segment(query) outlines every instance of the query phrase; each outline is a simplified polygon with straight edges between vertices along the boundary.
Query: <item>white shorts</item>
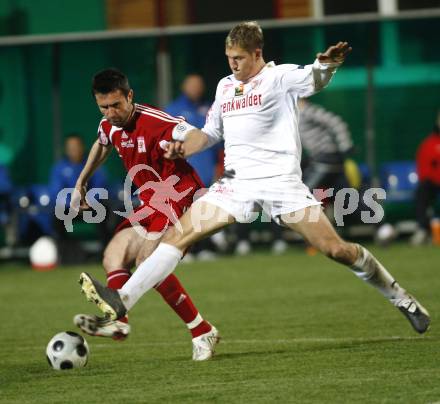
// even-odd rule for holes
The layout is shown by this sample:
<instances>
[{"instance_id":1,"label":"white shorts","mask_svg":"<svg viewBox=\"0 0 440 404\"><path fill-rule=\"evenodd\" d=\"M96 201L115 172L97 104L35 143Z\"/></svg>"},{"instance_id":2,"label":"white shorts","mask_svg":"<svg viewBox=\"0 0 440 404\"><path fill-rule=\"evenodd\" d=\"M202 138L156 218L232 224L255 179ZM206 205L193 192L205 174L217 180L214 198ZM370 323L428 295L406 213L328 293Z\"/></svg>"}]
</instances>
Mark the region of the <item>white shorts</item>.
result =
<instances>
[{"instance_id":1,"label":"white shorts","mask_svg":"<svg viewBox=\"0 0 440 404\"><path fill-rule=\"evenodd\" d=\"M205 194L197 200L209 203L217 206L226 211L238 221L247 223L252 222L258 217L261 211L273 219L276 223L280 224L279 215L296 212L310 206L320 205L322 203L318 202L304 183L296 177L288 176L277 176L267 178L243 180L232 178L222 178L211 186Z\"/></svg>"}]
</instances>

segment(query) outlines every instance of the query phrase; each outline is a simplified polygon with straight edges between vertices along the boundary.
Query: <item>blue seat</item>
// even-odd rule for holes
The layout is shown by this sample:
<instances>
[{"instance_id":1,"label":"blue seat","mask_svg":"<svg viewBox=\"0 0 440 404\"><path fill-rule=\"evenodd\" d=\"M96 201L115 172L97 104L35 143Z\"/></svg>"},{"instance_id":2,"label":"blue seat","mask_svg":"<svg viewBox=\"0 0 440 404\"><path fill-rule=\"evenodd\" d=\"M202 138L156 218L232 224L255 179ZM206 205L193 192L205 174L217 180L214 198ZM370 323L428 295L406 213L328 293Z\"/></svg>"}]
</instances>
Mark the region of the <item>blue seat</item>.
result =
<instances>
[{"instance_id":1,"label":"blue seat","mask_svg":"<svg viewBox=\"0 0 440 404\"><path fill-rule=\"evenodd\" d=\"M387 194L386 202L413 202L415 192L418 182L418 177L416 169L416 163L413 161L395 161L393 162L388 162L381 165L379 171L379 175L382 187L384 188Z\"/></svg>"},{"instance_id":2,"label":"blue seat","mask_svg":"<svg viewBox=\"0 0 440 404\"><path fill-rule=\"evenodd\" d=\"M358 163L358 168L361 174L362 180L362 185L367 186L371 184L371 172L367 163Z\"/></svg>"},{"instance_id":3,"label":"blue seat","mask_svg":"<svg viewBox=\"0 0 440 404\"><path fill-rule=\"evenodd\" d=\"M11 204L12 184L7 170L4 166L0 165L0 224L3 226L9 222L11 210Z\"/></svg>"},{"instance_id":4,"label":"blue seat","mask_svg":"<svg viewBox=\"0 0 440 404\"><path fill-rule=\"evenodd\" d=\"M50 198L49 186L41 184L36 184L26 187L23 186L15 188L12 197L13 205L17 211L18 215L18 234L21 241L29 240L29 237L33 238L37 237L36 234L40 235L53 235L53 217L54 215L53 204Z\"/></svg>"},{"instance_id":5,"label":"blue seat","mask_svg":"<svg viewBox=\"0 0 440 404\"><path fill-rule=\"evenodd\" d=\"M52 235L53 231L54 202L56 201L51 201L50 190L48 185L42 184L32 184L29 189L30 201L31 199L31 205L28 211L29 214L32 218L39 226L42 231L44 235Z\"/></svg>"},{"instance_id":6,"label":"blue seat","mask_svg":"<svg viewBox=\"0 0 440 404\"><path fill-rule=\"evenodd\" d=\"M55 201L51 201L51 196L49 186L44 184L32 184L29 189L31 198L34 205L39 207L42 210L49 210L50 205L53 205Z\"/></svg>"},{"instance_id":7,"label":"blue seat","mask_svg":"<svg viewBox=\"0 0 440 404\"><path fill-rule=\"evenodd\" d=\"M12 184L7 170L5 166L0 165L0 194L10 194L12 190Z\"/></svg>"}]
</instances>

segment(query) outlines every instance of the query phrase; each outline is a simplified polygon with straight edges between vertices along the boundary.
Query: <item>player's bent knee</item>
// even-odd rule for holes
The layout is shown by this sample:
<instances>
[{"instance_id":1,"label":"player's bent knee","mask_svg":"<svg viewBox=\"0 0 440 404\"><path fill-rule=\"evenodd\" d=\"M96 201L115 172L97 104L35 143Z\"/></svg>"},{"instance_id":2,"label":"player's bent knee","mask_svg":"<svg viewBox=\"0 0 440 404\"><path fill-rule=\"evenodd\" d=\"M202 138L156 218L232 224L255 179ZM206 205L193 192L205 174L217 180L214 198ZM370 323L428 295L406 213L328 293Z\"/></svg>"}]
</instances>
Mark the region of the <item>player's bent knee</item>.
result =
<instances>
[{"instance_id":1,"label":"player's bent knee","mask_svg":"<svg viewBox=\"0 0 440 404\"><path fill-rule=\"evenodd\" d=\"M192 232L188 231L181 231L175 227L170 227L167 231L161 241L174 246L182 251L184 251L191 246L191 244L195 241Z\"/></svg>"},{"instance_id":2,"label":"player's bent knee","mask_svg":"<svg viewBox=\"0 0 440 404\"><path fill-rule=\"evenodd\" d=\"M107 273L117 269L119 269L123 267L123 260L119 253L118 253L116 249L111 249L107 248L104 252L103 257L102 264L104 268Z\"/></svg>"},{"instance_id":3,"label":"player's bent knee","mask_svg":"<svg viewBox=\"0 0 440 404\"><path fill-rule=\"evenodd\" d=\"M140 253L136 258L135 263L136 267L137 267L145 261L151 254L146 254Z\"/></svg>"},{"instance_id":4,"label":"player's bent knee","mask_svg":"<svg viewBox=\"0 0 440 404\"><path fill-rule=\"evenodd\" d=\"M151 255L154 251L159 243L160 242L147 246L149 247L143 248L141 249L136 256L135 261L135 263L136 267L137 267L149 257L151 256Z\"/></svg>"}]
</instances>

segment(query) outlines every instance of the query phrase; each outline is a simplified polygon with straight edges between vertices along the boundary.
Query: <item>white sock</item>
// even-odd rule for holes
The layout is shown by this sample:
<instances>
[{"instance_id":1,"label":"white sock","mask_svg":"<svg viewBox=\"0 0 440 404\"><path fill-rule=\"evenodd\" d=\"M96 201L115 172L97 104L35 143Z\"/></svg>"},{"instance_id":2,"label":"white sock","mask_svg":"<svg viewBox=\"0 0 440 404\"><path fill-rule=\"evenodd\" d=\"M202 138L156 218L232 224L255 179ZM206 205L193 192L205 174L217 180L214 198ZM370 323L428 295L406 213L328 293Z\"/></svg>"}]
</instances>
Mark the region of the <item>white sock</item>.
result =
<instances>
[{"instance_id":1,"label":"white sock","mask_svg":"<svg viewBox=\"0 0 440 404\"><path fill-rule=\"evenodd\" d=\"M355 275L380 291L385 297L391 301L402 298L406 296L406 291L402 288L400 286L391 275L383 266L368 250L357 244L359 255L356 261L351 267L351 268Z\"/></svg>"},{"instance_id":2,"label":"white sock","mask_svg":"<svg viewBox=\"0 0 440 404\"><path fill-rule=\"evenodd\" d=\"M182 252L172 245L164 243L160 243L153 253L143 262L139 265L137 269L127 282L118 291L125 306L129 310L134 306L141 296L173 272L182 257Z\"/></svg>"}]
</instances>

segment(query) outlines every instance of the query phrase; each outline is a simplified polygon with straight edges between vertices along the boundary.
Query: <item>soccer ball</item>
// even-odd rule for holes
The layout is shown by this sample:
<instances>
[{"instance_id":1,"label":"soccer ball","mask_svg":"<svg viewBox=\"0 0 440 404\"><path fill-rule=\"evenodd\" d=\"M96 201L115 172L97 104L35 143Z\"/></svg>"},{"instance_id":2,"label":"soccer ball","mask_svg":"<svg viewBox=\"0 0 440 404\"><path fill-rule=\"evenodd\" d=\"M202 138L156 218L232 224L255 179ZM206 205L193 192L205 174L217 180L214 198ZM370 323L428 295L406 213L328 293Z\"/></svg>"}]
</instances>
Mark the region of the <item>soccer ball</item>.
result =
<instances>
[{"instance_id":1,"label":"soccer ball","mask_svg":"<svg viewBox=\"0 0 440 404\"><path fill-rule=\"evenodd\" d=\"M88 344L84 338L78 334L70 331L67 331L56 334L49 342L46 349L46 356L49 363L55 370L61 370L84 367L88 363L89 349Z\"/></svg>"}]
</instances>

